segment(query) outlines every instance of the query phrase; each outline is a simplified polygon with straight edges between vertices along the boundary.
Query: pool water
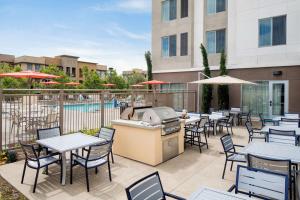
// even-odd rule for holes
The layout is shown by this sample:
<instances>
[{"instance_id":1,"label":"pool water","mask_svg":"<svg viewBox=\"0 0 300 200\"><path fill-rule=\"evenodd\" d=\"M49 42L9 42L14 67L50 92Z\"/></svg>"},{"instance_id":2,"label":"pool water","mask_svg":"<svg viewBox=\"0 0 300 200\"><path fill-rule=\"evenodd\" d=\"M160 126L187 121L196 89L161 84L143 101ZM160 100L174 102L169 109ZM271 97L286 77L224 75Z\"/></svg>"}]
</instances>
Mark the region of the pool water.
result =
<instances>
[{"instance_id":1,"label":"pool water","mask_svg":"<svg viewBox=\"0 0 300 200\"><path fill-rule=\"evenodd\" d=\"M94 112L100 110L101 106L100 105L102 104L98 103L87 103L85 104L72 104L64 105L64 109L67 110L75 111L88 112ZM104 108L113 108L114 106L114 104L112 103L105 103L104 106Z\"/></svg>"}]
</instances>

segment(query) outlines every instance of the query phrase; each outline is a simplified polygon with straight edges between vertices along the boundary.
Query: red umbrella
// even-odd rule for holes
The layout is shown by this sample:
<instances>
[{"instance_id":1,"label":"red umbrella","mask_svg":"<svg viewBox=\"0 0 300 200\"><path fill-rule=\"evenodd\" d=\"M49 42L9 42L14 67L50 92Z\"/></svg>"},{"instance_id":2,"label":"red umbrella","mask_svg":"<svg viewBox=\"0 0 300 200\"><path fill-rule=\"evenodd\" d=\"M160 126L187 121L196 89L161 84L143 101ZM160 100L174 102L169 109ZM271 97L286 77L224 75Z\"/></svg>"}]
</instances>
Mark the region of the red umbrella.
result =
<instances>
[{"instance_id":1,"label":"red umbrella","mask_svg":"<svg viewBox=\"0 0 300 200\"><path fill-rule=\"evenodd\" d=\"M48 85L52 85L61 84L61 83L54 81L51 81L47 82L40 82L43 84Z\"/></svg>"},{"instance_id":2,"label":"red umbrella","mask_svg":"<svg viewBox=\"0 0 300 200\"><path fill-rule=\"evenodd\" d=\"M76 86L81 84L77 82L68 82L70 83L66 83L66 85L71 86Z\"/></svg>"},{"instance_id":3,"label":"red umbrella","mask_svg":"<svg viewBox=\"0 0 300 200\"><path fill-rule=\"evenodd\" d=\"M109 87L115 86L115 84L109 83L105 84L101 84L104 86Z\"/></svg>"},{"instance_id":4,"label":"red umbrella","mask_svg":"<svg viewBox=\"0 0 300 200\"><path fill-rule=\"evenodd\" d=\"M28 78L28 82L31 89L32 81L34 79L50 79L59 78L60 76L38 72L32 71L20 71L22 72L18 72L4 73L0 74L0 77L5 77L22 78Z\"/></svg>"},{"instance_id":5,"label":"red umbrella","mask_svg":"<svg viewBox=\"0 0 300 200\"><path fill-rule=\"evenodd\" d=\"M153 80L149 81L143 82L140 84L151 85L157 85L164 84L168 84L169 82L160 81L156 80Z\"/></svg>"},{"instance_id":6,"label":"red umbrella","mask_svg":"<svg viewBox=\"0 0 300 200\"><path fill-rule=\"evenodd\" d=\"M38 72L30 71L20 71L22 72L18 72L4 73L0 74L0 77L8 77L21 78L38 79L50 79L59 78L60 76Z\"/></svg>"}]
</instances>

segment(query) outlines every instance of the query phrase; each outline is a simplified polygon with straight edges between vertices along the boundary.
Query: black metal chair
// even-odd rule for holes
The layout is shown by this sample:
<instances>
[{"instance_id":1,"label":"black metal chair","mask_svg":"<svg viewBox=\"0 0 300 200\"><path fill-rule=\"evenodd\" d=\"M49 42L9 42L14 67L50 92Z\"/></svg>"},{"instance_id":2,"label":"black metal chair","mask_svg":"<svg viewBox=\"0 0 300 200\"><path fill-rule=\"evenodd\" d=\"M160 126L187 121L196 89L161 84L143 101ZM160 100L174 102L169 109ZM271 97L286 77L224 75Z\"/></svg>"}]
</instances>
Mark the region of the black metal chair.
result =
<instances>
[{"instance_id":1,"label":"black metal chair","mask_svg":"<svg viewBox=\"0 0 300 200\"><path fill-rule=\"evenodd\" d=\"M281 130L269 129L269 133L267 135L267 142L278 143L278 144L291 145L298 145L298 142L295 130L285 130L287 131Z\"/></svg>"},{"instance_id":2,"label":"black metal chair","mask_svg":"<svg viewBox=\"0 0 300 200\"><path fill-rule=\"evenodd\" d=\"M38 140L51 138L54 137L62 136L60 127L55 127L51 128L37 129L37 138ZM59 155L58 154L57 152L53 152L53 150L46 147L39 146L39 148L35 150L41 151L45 150L46 155L51 154L57 153L55 154ZM46 167L46 174L48 174L48 167Z\"/></svg>"},{"instance_id":3,"label":"black metal chair","mask_svg":"<svg viewBox=\"0 0 300 200\"><path fill-rule=\"evenodd\" d=\"M236 184L231 187L227 192L232 192L235 188L235 193L238 194L238 193L248 195L249 197L253 197L266 200L280 199L281 200L288 200L288 176L283 174L271 171L260 169L253 168L239 165L237 168L236 179Z\"/></svg>"},{"instance_id":4,"label":"black metal chair","mask_svg":"<svg viewBox=\"0 0 300 200\"><path fill-rule=\"evenodd\" d=\"M126 191L127 196L128 200L146 200L144 199L151 200L156 200L161 199L165 200L168 197L174 199L181 200L185 200L184 198L165 192L162 186L159 174L158 172L155 172L137 181L125 189Z\"/></svg>"},{"instance_id":5,"label":"black metal chair","mask_svg":"<svg viewBox=\"0 0 300 200\"><path fill-rule=\"evenodd\" d=\"M247 121L251 121L250 122L252 125L251 116L251 112L250 111L248 112L245 113L245 112L240 113L238 119L238 124L241 125L243 124L243 120Z\"/></svg>"},{"instance_id":6,"label":"black metal chair","mask_svg":"<svg viewBox=\"0 0 300 200\"><path fill-rule=\"evenodd\" d=\"M291 160L273 159L263 157L255 155L247 154L248 167L259 169L268 170L286 175L287 175L289 179L290 197L292 200L292 192L294 195L294 200L295 198L296 188L295 181L295 177L292 173L292 167ZM293 193L292 190L292 185L293 187Z\"/></svg>"},{"instance_id":7,"label":"black metal chair","mask_svg":"<svg viewBox=\"0 0 300 200\"><path fill-rule=\"evenodd\" d=\"M264 133L263 133L258 129L253 128L250 122L248 120L245 124L246 127L249 135L248 134L249 140L248 138L248 143L254 139L262 139L266 141L266 137Z\"/></svg>"},{"instance_id":8,"label":"black metal chair","mask_svg":"<svg viewBox=\"0 0 300 200\"><path fill-rule=\"evenodd\" d=\"M206 129L205 125L208 121L208 118L206 117L201 117L199 122L197 122L195 126L189 127L185 129L185 143L187 143L191 145L192 146L194 145L199 147L200 154L202 152L201 147L206 146L208 150L208 144L207 140ZM201 134L203 134L205 139L205 142L202 142L201 139Z\"/></svg>"},{"instance_id":9,"label":"black metal chair","mask_svg":"<svg viewBox=\"0 0 300 200\"><path fill-rule=\"evenodd\" d=\"M115 129L111 128L102 127L99 132L99 133L95 135L95 136L105 140L108 142L111 142L112 146L114 141L113 138L114 140ZM110 153L111 155L112 163L114 163L114 159L112 150L112 148ZM84 151L88 151L88 149L87 148L83 148L82 151L82 155L84 155Z\"/></svg>"},{"instance_id":10,"label":"black metal chair","mask_svg":"<svg viewBox=\"0 0 300 200\"><path fill-rule=\"evenodd\" d=\"M111 175L110 162L109 157L111 150L112 143L110 142L106 142L100 145L94 145L89 147L87 153L87 157L81 156L75 153L71 153L71 160L70 165L71 163L70 174L70 184L72 184L73 180L73 167L77 165L78 165L85 168L86 181L87 187L87 189L88 193L90 189L89 187L89 183L88 170L91 169L95 169L95 172L97 175L98 171L98 167L107 164L108 168L109 178L110 181L112 181Z\"/></svg>"},{"instance_id":11,"label":"black metal chair","mask_svg":"<svg viewBox=\"0 0 300 200\"><path fill-rule=\"evenodd\" d=\"M36 173L34 185L33 189L33 193L35 193L39 171L42 168L47 167L52 164L57 163L55 164L59 163L61 166L61 161L59 158L53 157L58 154L51 154L44 156L38 156L38 155L35 149L34 145L24 144L21 142L19 142L23 151L25 155L25 161L23 170L21 183L23 184L26 168L27 167L37 170ZM62 177L62 167L61 170L60 181L61 183Z\"/></svg>"},{"instance_id":12,"label":"black metal chair","mask_svg":"<svg viewBox=\"0 0 300 200\"><path fill-rule=\"evenodd\" d=\"M267 125L275 125L274 121L270 119L266 119L264 118L262 113L259 113L259 117L261 122L261 128L262 128Z\"/></svg>"},{"instance_id":13,"label":"black metal chair","mask_svg":"<svg viewBox=\"0 0 300 200\"><path fill-rule=\"evenodd\" d=\"M226 127L227 131L227 134L230 134L229 129L231 130L231 134L233 135L233 131L232 129L233 125L234 115L229 115L229 117L225 120L220 120L217 125L220 127L218 128L223 130L223 127Z\"/></svg>"},{"instance_id":14,"label":"black metal chair","mask_svg":"<svg viewBox=\"0 0 300 200\"><path fill-rule=\"evenodd\" d=\"M226 158L224 167L222 177L222 179L224 179L225 173L226 168L228 160L229 161L231 161L231 166L230 170L232 171L233 163L236 162L245 163L246 161L245 156L241 154L236 151L236 147L245 147L241 145L234 145L230 134L226 134L220 138L224 151Z\"/></svg>"},{"instance_id":15,"label":"black metal chair","mask_svg":"<svg viewBox=\"0 0 300 200\"><path fill-rule=\"evenodd\" d=\"M300 127L300 119L298 118L281 118L280 125L286 125L286 126L288 125L292 125Z\"/></svg>"}]
</instances>

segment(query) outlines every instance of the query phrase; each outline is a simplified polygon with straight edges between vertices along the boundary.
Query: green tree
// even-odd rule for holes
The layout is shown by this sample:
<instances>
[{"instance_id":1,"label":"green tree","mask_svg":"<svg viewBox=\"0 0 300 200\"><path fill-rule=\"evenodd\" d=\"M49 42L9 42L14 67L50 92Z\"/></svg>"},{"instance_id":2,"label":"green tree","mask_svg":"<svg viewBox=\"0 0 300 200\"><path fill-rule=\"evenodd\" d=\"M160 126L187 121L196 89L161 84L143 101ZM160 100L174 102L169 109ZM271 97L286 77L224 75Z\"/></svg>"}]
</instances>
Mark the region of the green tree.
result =
<instances>
[{"instance_id":1,"label":"green tree","mask_svg":"<svg viewBox=\"0 0 300 200\"><path fill-rule=\"evenodd\" d=\"M133 71L133 73L126 78L127 80L127 82L129 86L132 85L137 84L143 82L147 81L146 80L145 76L143 76L145 75L139 72Z\"/></svg>"},{"instance_id":2,"label":"green tree","mask_svg":"<svg viewBox=\"0 0 300 200\"><path fill-rule=\"evenodd\" d=\"M8 77L2 77L4 78L0 78L0 87L3 88L28 88L28 84L27 79L14 78ZM22 70L20 66L19 65L13 66L10 65L6 63L0 63L0 73L18 72Z\"/></svg>"},{"instance_id":3,"label":"green tree","mask_svg":"<svg viewBox=\"0 0 300 200\"><path fill-rule=\"evenodd\" d=\"M147 65L147 77L149 81L152 80L153 80L152 69L152 62L151 53L152 52L149 51L145 52L145 57Z\"/></svg>"},{"instance_id":4,"label":"green tree","mask_svg":"<svg viewBox=\"0 0 300 200\"><path fill-rule=\"evenodd\" d=\"M89 70L87 66L83 67L83 75L84 79L83 83L83 87L87 89L100 89L104 87L102 85L104 82L94 70Z\"/></svg>"},{"instance_id":5,"label":"green tree","mask_svg":"<svg viewBox=\"0 0 300 200\"><path fill-rule=\"evenodd\" d=\"M61 83L63 84L49 85L42 85L40 86L46 88L59 89L63 89L68 87L64 84L62 83L66 83L71 81L70 77L65 74L65 72L55 65L51 65L47 66L42 66L40 72L54 75L59 76L61 77L52 80Z\"/></svg>"},{"instance_id":6,"label":"green tree","mask_svg":"<svg viewBox=\"0 0 300 200\"><path fill-rule=\"evenodd\" d=\"M219 109L228 109L229 107L229 90L228 85L222 85L218 86L218 103ZM227 75L226 62L226 55L223 50L221 55L220 64L220 76Z\"/></svg>"},{"instance_id":7,"label":"green tree","mask_svg":"<svg viewBox=\"0 0 300 200\"><path fill-rule=\"evenodd\" d=\"M116 70L112 68L108 68L110 69L106 72L105 81L107 83L111 83L116 85L115 89L116 88L119 89L123 89L128 88L128 85L125 80L123 76L117 74Z\"/></svg>"},{"instance_id":8,"label":"green tree","mask_svg":"<svg viewBox=\"0 0 300 200\"><path fill-rule=\"evenodd\" d=\"M212 86L210 85L203 85L202 94L202 110L203 112L208 113L211 106L212 94ZM207 56L207 52L202 43L201 45L201 50L203 61L204 70L204 74L209 77L211 77L211 75L208 60ZM206 79L207 79L207 77L203 77Z\"/></svg>"}]
</instances>

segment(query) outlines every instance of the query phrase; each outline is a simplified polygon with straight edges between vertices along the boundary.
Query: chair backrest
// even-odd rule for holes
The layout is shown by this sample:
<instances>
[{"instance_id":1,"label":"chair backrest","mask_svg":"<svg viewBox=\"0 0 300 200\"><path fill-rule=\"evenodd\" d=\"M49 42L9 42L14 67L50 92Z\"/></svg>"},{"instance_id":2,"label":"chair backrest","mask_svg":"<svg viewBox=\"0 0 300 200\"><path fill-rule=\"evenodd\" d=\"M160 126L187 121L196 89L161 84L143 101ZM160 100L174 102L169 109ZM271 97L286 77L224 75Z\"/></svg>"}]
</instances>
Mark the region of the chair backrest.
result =
<instances>
[{"instance_id":1,"label":"chair backrest","mask_svg":"<svg viewBox=\"0 0 300 200\"><path fill-rule=\"evenodd\" d=\"M236 184L235 193L241 193L253 196L262 199L271 199L284 200L288 200L288 191L289 183L288 176L283 174L278 173L265 170L252 168L238 165L236 178Z\"/></svg>"},{"instance_id":2,"label":"chair backrest","mask_svg":"<svg viewBox=\"0 0 300 200\"><path fill-rule=\"evenodd\" d=\"M230 114L228 119L227 122L227 123L232 124L234 119L234 115Z\"/></svg>"},{"instance_id":3,"label":"chair backrest","mask_svg":"<svg viewBox=\"0 0 300 200\"><path fill-rule=\"evenodd\" d=\"M54 128L38 129L37 130L37 138L38 140L43 139L51 138L54 137L61 136L61 132L60 127L52 127Z\"/></svg>"},{"instance_id":4,"label":"chair backrest","mask_svg":"<svg viewBox=\"0 0 300 200\"><path fill-rule=\"evenodd\" d=\"M100 138L105 139L107 141L113 141L113 138L115 133L115 129L111 128L107 128L103 127L104 128L101 128L97 136Z\"/></svg>"},{"instance_id":5,"label":"chair backrest","mask_svg":"<svg viewBox=\"0 0 300 200\"><path fill-rule=\"evenodd\" d=\"M25 144L20 141L19 142L19 143L23 152L25 155L26 160L37 161L38 161L38 157L36 152L34 146L29 144Z\"/></svg>"},{"instance_id":6,"label":"chair backrest","mask_svg":"<svg viewBox=\"0 0 300 200\"><path fill-rule=\"evenodd\" d=\"M251 123L248 121L246 121L245 125L250 136L254 135L253 134L253 129Z\"/></svg>"},{"instance_id":7,"label":"chair backrest","mask_svg":"<svg viewBox=\"0 0 300 200\"><path fill-rule=\"evenodd\" d=\"M288 176L289 178L291 175L291 160L273 159L263 157L255 155L249 154L247 155L248 167L259 169L268 170L280 173Z\"/></svg>"},{"instance_id":8,"label":"chair backrest","mask_svg":"<svg viewBox=\"0 0 300 200\"><path fill-rule=\"evenodd\" d=\"M128 200L135 200L156 199L166 199L159 175L157 171L139 180L131 185L125 189L126 191L127 196Z\"/></svg>"},{"instance_id":9,"label":"chair backrest","mask_svg":"<svg viewBox=\"0 0 300 200\"><path fill-rule=\"evenodd\" d=\"M94 145L89 147L86 159L86 165L88 161L98 160L107 156L108 156L111 151L111 149L112 143L109 141L100 145Z\"/></svg>"},{"instance_id":10,"label":"chair backrest","mask_svg":"<svg viewBox=\"0 0 300 200\"><path fill-rule=\"evenodd\" d=\"M265 125L265 121L262 113L259 113L259 117L263 128Z\"/></svg>"},{"instance_id":11,"label":"chair backrest","mask_svg":"<svg viewBox=\"0 0 300 200\"><path fill-rule=\"evenodd\" d=\"M295 130L281 130L269 129L269 133L267 135L267 142L277 143L281 144L290 145L297 145L297 139Z\"/></svg>"},{"instance_id":12,"label":"chair backrest","mask_svg":"<svg viewBox=\"0 0 300 200\"><path fill-rule=\"evenodd\" d=\"M286 125L299 126L300 124L300 119L298 118L281 118L280 125Z\"/></svg>"},{"instance_id":13,"label":"chair backrest","mask_svg":"<svg viewBox=\"0 0 300 200\"><path fill-rule=\"evenodd\" d=\"M299 114L293 113L285 113L284 117L285 116L287 118L299 118Z\"/></svg>"},{"instance_id":14,"label":"chair backrest","mask_svg":"<svg viewBox=\"0 0 300 200\"><path fill-rule=\"evenodd\" d=\"M231 150L235 151L234 145L232 140L231 135L227 134L225 135L220 138L224 151L226 154L227 157L227 152L231 151Z\"/></svg>"}]
</instances>

